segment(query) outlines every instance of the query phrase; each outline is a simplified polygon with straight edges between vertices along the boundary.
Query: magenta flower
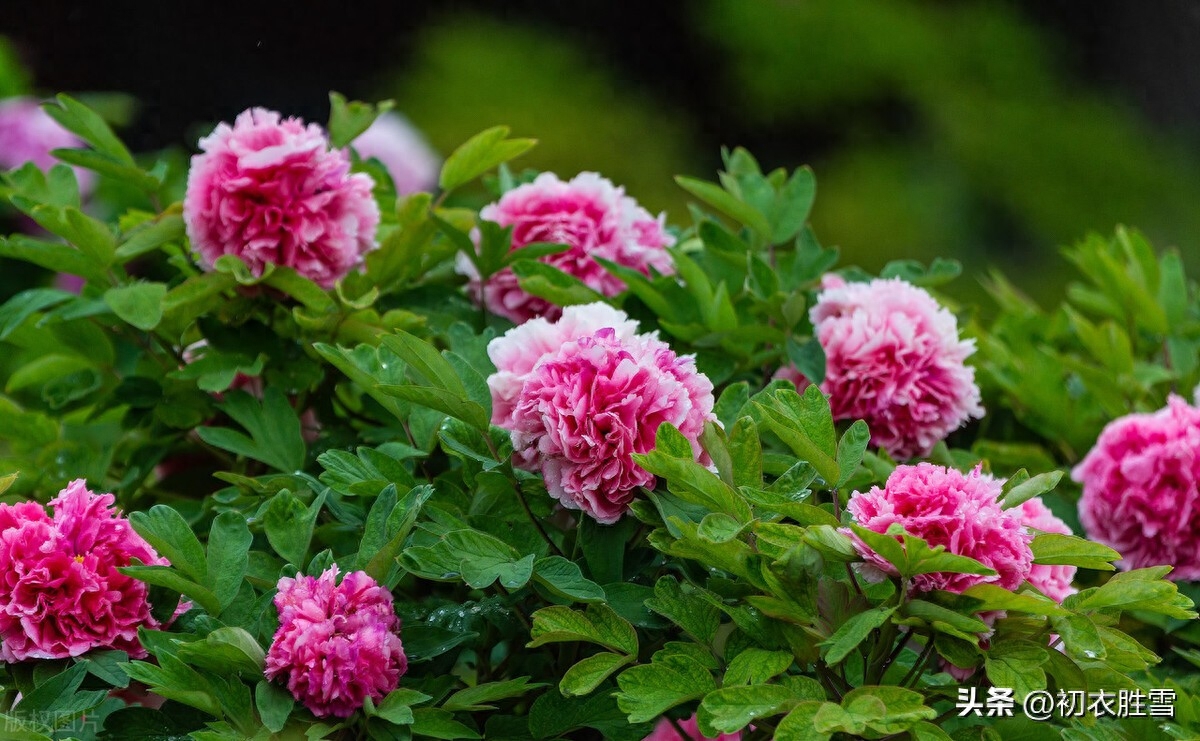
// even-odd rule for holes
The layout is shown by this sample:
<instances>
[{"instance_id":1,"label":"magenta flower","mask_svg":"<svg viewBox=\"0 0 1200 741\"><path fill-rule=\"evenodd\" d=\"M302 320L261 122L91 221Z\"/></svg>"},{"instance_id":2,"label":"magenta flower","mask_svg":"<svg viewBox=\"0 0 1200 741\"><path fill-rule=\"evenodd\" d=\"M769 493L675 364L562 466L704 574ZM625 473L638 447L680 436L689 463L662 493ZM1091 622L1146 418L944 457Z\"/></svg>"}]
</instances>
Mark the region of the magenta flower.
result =
<instances>
[{"instance_id":1,"label":"magenta flower","mask_svg":"<svg viewBox=\"0 0 1200 741\"><path fill-rule=\"evenodd\" d=\"M869 426L874 444L900 460L927 455L934 445L971 419L983 416L979 389L974 380L974 369L963 363L974 351L974 340L959 340L956 319L924 290L897 279L847 284L837 275L829 275L810 314L816 335L827 356L826 376L821 388L829 397L835 419L864 419Z\"/></svg>"},{"instance_id":2,"label":"magenta flower","mask_svg":"<svg viewBox=\"0 0 1200 741\"><path fill-rule=\"evenodd\" d=\"M399 195L406 195L417 192L430 190L436 186L441 162L439 156L434 152L425 139L403 116L393 112L385 112L376 119L368 129L357 137L351 144L362 159L376 158L384 165L391 177Z\"/></svg>"},{"instance_id":3,"label":"magenta flower","mask_svg":"<svg viewBox=\"0 0 1200 741\"><path fill-rule=\"evenodd\" d=\"M542 173L533 182L514 188L481 211L480 218L513 228L512 250L540 242L567 244L570 250L545 257L541 260L571 275L605 296L614 296L625 289L624 283L612 275L592 258L600 257L651 276L651 270L661 274L673 274L673 264L666 248L675 242L665 230L662 217L655 218L611 182L595 173L585 172L565 183L552 173ZM506 269L489 278L486 286L481 286L478 273L466 255L459 254L458 271L468 277L471 297L485 304L488 310L518 323L540 316L554 319L560 315L560 308L523 291L511 269Z\"/></svg>"},{"instance_id":4,"label":"magenta flower","mask_svg":"<svg viewBox=\"0 0 1200 741\"><path fill-rule=\"evenodd\" d=\"M372 195L373 182L367 174L350 174L350 159L345 151L330 150L323 130L315 124L305 126L302 121L257 107L239 114L233 127L223 123L199 143L202 153L192 158L183 210L189 237L206 270L222 255L237 255L259 276L267 263L290 267L327 289L361 262L362 255L375 247L375 233L381 215Z\"/></svg>"},{"instance_id":5,"label":"magenta flower","mask_svg":"<svg viewBox=\"0 0 1200 741\"><path fill-rule=\"evenodd\" d=\"M1132 569L1166 564L1175 567L1169 577L1178 580L1200 579L1200 409L1190 406L1180 397L1171 395L1167 407L1151 414L1130 414L1108 423L1090 452L1071 474L1084 488L1079 504L1080 519L1089 537L1118 551L1122 555L1121 568Z\"/></svg>"},{"instance_id":6,"label":"magenta flower","mask_svg":"<svg viewBox=\"0 0 1200 741\"><path fill-rule=\"evenodd\" d=\"M120 573L119 568L131 565L134 558L145 564L168 565L114 507L114 495L91 493L82 479L71 482L51 503L53 517L38 503L0 504L0 628L0 659L6 662L78 656L94 648L120 649L139 659L147 654L138 642L137 629L142 626L153 629L162 626L151 616L147 584Z\"/></svg>"},{"instance_id":7,"label":"magenta flower","mask_svg":"<svg viewBox=\"0 0 1200 741\"><path fill-rule=\"evenodd\" d=\"M58 162L50 152L55 149L84 148L86 144L74 134L62 127L42 109L38 102L29 98L19 97L0 101L0 170L19 168L27 162L33 162L40 170L47 171ZM73 168L79 185L80 194L85 197L92 191L96 178L92 172L81 168Z\"/></svg>"},{"instance_id":8,"label":"magenta flower","mask_svg":"<svg viewBox=\"0 0 1200 741\"><path fill-rule=\"evenodd\" d=\"M741 732L729 734L721 734L715 737L708 737L702 734L698 726L698 722L695 715L685 719L677 721L678 726L687 734L682 737L676 727L669 719L664 717L659 720L651 734L645 737L642 741L701 741L705 739L714 738L718 741L739 741L743 738Z\"/></svg>"},{"instance_id":9,"label":"magenta flower","mask_svg":"<svg viewBox=\"0 0 1200 741\"><path fill-rule=\"evenodd\" d=\"M1068 596L1078 591L1071 585L1077 570L1075 566L1065 565L1041 565L1033 564L1027 579L1030 584L1047 596L1060 603ZM1019 513L1025 526L1042 532L1066 535L1073 535L1071 528L1045 505L1041 499L1036 497L1023 503L1019 508L1015 508Z\"/></svg>"},{"instance_id":10,"label":"magenta flower","mask_svg":"<svg viewBox=\"0 0 1200 741\"><path fill-rule=\"evenodd\" d=\"M332 566L319 577L303 576L280 579L275 601L280 624L267 654L265 676L270 679L285 677L288 691L318 717L347 717L363 706L366 696L377 702L398 686L399 678L407 671L407 661L399 635L400 621L394 612L392 595L363 571L350 572L337 584L338 567Z\"/></svg>"},{"instance_id":11,"label":"magenta flower","mask_svg":"<svg viewBox=\"0 0 1200 741\"><path fill-rule=\"evenodd\" d=\"M706 421L713 419L712 383L696 370L692 356L679 357L654 334L639 335L626 315L602 303L567 308L558 325L540 321L517 327L491 343L488 350L499 370L488 381L492 390L495 423L510 430L518 464L543 473L549 493L568 509L581 510L603 524L619 521L640 486L653 486L654 477L635 463L631 454L651 451L659 425L670 422L689 440L696 458L707 465L708 459L697 442Z\"/></svg>"},{"instance_id":12,"label":"magenta flower","mask_svg":"<svg viewBox=\"0 0 1200 741\"><path fill-rule=\"evenodd\" d=\"M969 475L926 462L914 466L900 465L890 475L884 488L874 487L866 493L854 492L846 506L857 524L869 530L884 534L893 523L900 524L908 534L922 538L932 547L944 546L948 552L974 559L998 572L990 576L941 572L916 575L911 579L912 591L922 593L938 589L960 593L977 584L990 583L1015 591L1028 576L1032 565L1031 536L1022 523L1019 513L1002 509L998 501L1002 486L1001 482L975 468ZM895 568L856 536L852 536L868 565L888 574L896 575Z\"/></svg>"}]
</instances>

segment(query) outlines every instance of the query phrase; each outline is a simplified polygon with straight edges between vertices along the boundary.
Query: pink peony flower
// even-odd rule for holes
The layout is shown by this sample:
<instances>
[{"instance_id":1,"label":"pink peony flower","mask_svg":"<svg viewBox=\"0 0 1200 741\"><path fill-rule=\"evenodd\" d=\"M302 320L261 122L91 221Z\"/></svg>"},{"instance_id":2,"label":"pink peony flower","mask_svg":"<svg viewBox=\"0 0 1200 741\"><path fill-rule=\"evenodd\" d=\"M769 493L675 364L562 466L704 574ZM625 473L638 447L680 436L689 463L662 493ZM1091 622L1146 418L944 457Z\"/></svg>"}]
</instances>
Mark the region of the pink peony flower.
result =
<instances>
[{"instance_id":1,"label":"pink peony flower","mask_svg":"<svg viewBox=\"0 0 1200 741\"><path fill-rule=\"evenodd\" d=\"M675 725L667 718L661 718L650 735L646 736L642 741L701 741L705 739L714 738L720 741L740 741L743 735L739 732L730 734L721 734L715 737L704 736L699 730L696 715L689 718L677 721L678 726L686 732L686 736L681 736Z\"/></svg>"},{"instance_id":2,"label":"pink peony flower","mask_svg":"<svg viewBox=\"0 0 1200 741\"><path fill-rule=\"evenodd\" d=\"M712 383L696 370L692 356L679 357L654 334L639 335L626 315L603 304L569 307L557 325L542 321L520 326L491 342L489 352L499 370L489 380L494 406L494 422L510 431L520 466L543 473L549 493L568 509L581 510L603 524L615 523L625 513L639 486L652 486L655 477L634 463L631 455L652 450L659 425L670 422L689 440L696 458L707 464L708 460L697 442L706 421L713 419Z\"/></svg>"},{"instance_id":3,"label":"pink peony flower","mask_svg":"<svg viewBox=\"0 0 1200 741\"><path fill-rule=\"evenodd\" d=\"M168 565L114 508L114 495L91 493L82 479L71 482L51 503L53 517L38 503L0 504L0 638L0 659L6 662L78 656L94 648L120 649L139 659L147 654L138 642L137 629L142 626L153 629L162 627L151 615L146 584L117 571L137 559L145 564Z\"/></svg>"},{"instance_id":4,"label":"pink peony flower","mask_svg":"<svg viewBox=\"0 0 1200 741\"><path fill-rule=\"evenodd\" d=\"M0 171L18 168L30 161L43 171L47 171L58 162L50 152L55 149L84 148L86 144L71 132L62 127L42 109L38 102L29 98L19 97L0 101ZM74 168L81 196L86 197L94 188L95 176L91 171L81 168Z\"/></svg>"},{"instance_id":5,"label":"pink peony flower","mask_svg":"<svg viewBox=\"0 0 1200 741\"><path fill-rule=\"evenodd\" d=\"M889 476L884 489L874 487L866 493L855 492L846 506L858 525L879 533L885 533L894 522L900 524L908 534L925 539L931 547L944 546L948 552L972 558L998 572L990 576L941 572L916 575L910 581L915 594L939 589L960 593L977 584L990 583L1014 591L1029 575L1033 557L1030 547L1032 537L1023 525L1018 512L1003 510L997 500L1002 487L1000 482L977 468L969 475L929 463L921 463L915 466L901 465ZM889 563L848 531L869 566L893 575L897 572Z\"/></svg>"},{"instance_id":6,"label":"pink peony flower","mask_svg":"<svg viewBox=\"0 0 1200 741\"><path fill-rule=\"evenodd\" d=\"M1173 394L1165 408L1151 414L1131 414L1109 422L1090 452L1072 472L1072 477L1084 486L1079 505L1080 518L1090 538L1116 549L1123 557L1119 564L1125 570L1166 564L1175 567L1169 577L1178 580L1200 579L1200 411Z\"/></svg>"},{"instance_id":7,"label":"pink peony flower","mask_svg":"<svg viewBox=\"0 0 1200 741\"><path fill-rule=\"evenodd\" d=\"M437 185L440 165L440 159L423 137L403 116L393 112L386 112L378 117L367 130L358 136L351 144L362 159L376 158L384 165L391 177L399 195L431 190Z\"/></svg>"},{"instance_id":8,"label":"pink peony flower","mask_svg":"<svg viewBox=\"0 0 1200 741\"><path fill-rule=\"evenodd\" d=\"M1042 593L1060 603L1068 596L1078 591L1071 585L1077 570L1075 566L1063 565L1035 565L1031 567L1027 580ZM1071 528L1045 505L1041 499L1036 497L1025 502L1017 509L1025 526L1042 532L1066 535L1073 535Z\"/></svg>"},{"instance_id":9,"label":"pink peony flower","mask_svg":"<svg viewBox=\"0 0 1200 741\"><path fill-rule=\"evenodd\" d=\"M400 622L394 611L392 595L363 571L350 572L337 584L338 568L333 566L318 577L302 576L280 579L275 600L280 624L267 654L265 676L271 680L284 676L290 692L318 717L334 716L345 718L361 707L368 696L377 702L398 686L399 678L407 671L407 661L399 635Z\"/></svg>"},{"instance_id":10,"label":"pink peony flower","mask_svg":"<svg viewBox=\"0 0 1200 741\"><path fill-rule=\"evenodd\" d=\"M542 173L532 182L510 190L497 202L484 207L480 214L481 219L513 227L512 250L539 242L568 244L571 248L540 260L575 277L605 296L613 296L625 289L624 283L612 275L592 258L600 257L650 275L652 269L660 274L673 274L673 264L666 248L675 241L665 231L663 217L655 218L611 182L595 173L585 172L565 183L552 173ZM518 324L538 316L554 319L560 315L560 308L523 291L510 268L492 276L482 287L478 273L466 255L459 254L457 266L460 273L468 276L471 295L486 305L491 312L508 318Z\"/></svg>"},{"instance_id":11,"label":"pink peony flower","mask_svg":"<svg viewBox=\"0 0 1200 741\"><path fill-rule=\"evenodd\" d=\"M183 210L188 234L206 269L223 255L237 255L258 275L268 263L289 266L327 289L361 262L362 255L375 247L375 232L381 215L372 195L373 180L365 174L350 174L350 160L345 151L330 150L323 130L315 124L305 125L297 118L280 119L280 114L257 107L239 114L233 127L223 123L198 143L203 153L192 157Z\"/></svg>"},{"instance_id":12,"label":"pink peony flower","mask_svg":"<svg viewBox=\"0 0 1200 741\"><path fill-rule=\"evenodd\" d=\"M974 380L974 369L963 363L974 351L974 340L959 340L955 317L939 305L926 291L898 279L848 284L834 274L823 280L823 289L810 313L817 337L827 356L826 376L821 388L829 396L835 419L864 419L870 427L873 443L900 460L927 455L934 445L971 419L983 416L979 389Z\"/></svg>"}]
</instances>

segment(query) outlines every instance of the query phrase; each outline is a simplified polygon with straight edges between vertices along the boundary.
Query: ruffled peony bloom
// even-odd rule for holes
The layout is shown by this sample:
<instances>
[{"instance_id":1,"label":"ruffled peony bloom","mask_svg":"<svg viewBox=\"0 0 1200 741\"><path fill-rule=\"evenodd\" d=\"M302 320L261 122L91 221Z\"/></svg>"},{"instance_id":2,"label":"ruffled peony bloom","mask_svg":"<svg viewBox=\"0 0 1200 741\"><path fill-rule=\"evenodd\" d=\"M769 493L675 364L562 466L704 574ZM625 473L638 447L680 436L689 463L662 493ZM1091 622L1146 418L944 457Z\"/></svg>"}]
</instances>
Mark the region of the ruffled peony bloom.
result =
<instances>
[{"instance_id":1,"label":"ruffled peony bloom","mask_svg":"<svg viewBox=\"0 0 1200 741\"><path fill-rule=\"evenodd\" d=\"M362 255L375 247L375 232L381 215L372 195L373 182L367 174L350 174L350 159L345 151L330 150L323 129L295 118L281 119L277 113L257 107L239 114L233 127L223 123L198 143L203 153L192 158L184 204L184 216L190 240L199 253L203 266L209 269L222 255L237 255L258 275L268 263L291 267L327 289L361 262Z\"/></svg>"},{"instance_id":2,"label":"ruffled peony bloom","mask_svg":"<svg viewBox=\"0 0 1200 741\"><path fill-rule=\"evenodd\" d=\"M51 503L52 518L39 503L0 504L0 648L0 659L6 662L77 656L97 647L124 650L137 659L147 655L137 640L138 627L157 628L162 626L151 615L146 584L117 571L137 559L145 564L168 565L114 508L114 495L91 493L82 479L71 482Z\"/></svg>"},{"instance_id":3,"label":"ruffled peony bloom","mask_svg":"<svg viewBox=\"0 0 1200 741\"><path fill-rule=\"evenodd\" d=\"M1035 564L1031 568L1027 581L1048 597L1060 603L1068 596L1078 591L1071 585L1077 570L1075 566L1065 565L1040 565ZM1017 510L1025 526L1042 532L1066 535L1073 535L1071 528L1045 505L1041 499L1036 497L1023 503Z\"/></svg>"},{"instance_id":4,"label":"ruffled peony bloom","mask_svg":"<svg viewBox=\"0 0 1200 741\"><path fill-rule=\"evenodd\" d=\"M494 422L510 431L520 466L543 473L549 493L568 509L581 510L603 524L615 523L625 513L639 486L653 486L654 477L633 462L632 454L653 450L657 430L662 423L674 424L690 442L697 460L709 462L697 442L706 421L713 419L712 383L696 370L692 356L679 357L654 334L639 335L625 314L601 303L567 308L557 325L542 320L518 327L489 344L489 353L499 369L488 381L493 394Z\"/></svg>"},{"instance_id":5,"label":"ruffled peony bloom","mask_svg":"<svg viewBox=\"0 0 1200 741\"><path fill-rule=\"evenodd\" d=\"M866 493L855 492L846 506L858 525L879 533L885 533L894 522L900 524L908 534L925 539L931 547L944 546L948 552L972 558L998 572L991 576L939 572L914 576L911 581L913 593L922 593L939 589L960 593L977 584L991 583L1013 591L1029 576L1033 558L1030 543L1032 539L1016 512L1003 510L998 501L1002 483L977 468L969 474L927 463L914 466L901 465L890 475L884 488L874 487ZM852 534L859 551L870 566L890 575L897 573L889 563Z\"/></svg>"},{"instance_id":6,"label":"ruffled peony bloom","mask_svg":"<svg viewBox=\"0 0 1200 741\"><path fill-rule=\"evenodd\" d=\"M432 189L437 183L440 165L440 159L423 137L403 116L393 112L385 112L376 119L368 129L357 137L351 144L363 159L376 158L384 165L391 177L399 196Z\"/></svg>"},{"instance_id":7,"label":"ruffled peony bloom","mask_svg":"<svg viewBox=\"0 0 1200 741\"><path fill-rule=\"evenodd\" d=\"M817 337L827 357L826 376L820 389L829 396L835 419L864 419L869 425L873 443L900 460L927 455L934 445L971 419L983 417L979 389L974 380L974 369L963 363L974 351L974 340L959 340L956 318L925 291L899 279L877 279L867 283L845 283L839 276L829 275L810 313Z\"/></svg>"},{"instance_id":8,"label":"ruffled peony bloom","mask_svg":"<svg viewBox=\"0 0 1200 741\"><path fill-rule=\"evenodd\" d=\"M400 621L394 612L392 595L363 571L350 572L337 584L338 568L333 566L318 577L302 576L280 579L275 601L280 624L267 654L265 676L270 679L285 677L289 691L318 717L348 717L363 705L366 697L379 701L398 686L399 678L407 671L407 661L399 635Z\"/></svg>"},{"instance_id":9,"label":"ruffled peony bloom","mask_svg":"<svg viewBox=\"0 0 1200 741\"><path fill-rule=\"evenodd\" d=\"M740 741L742 737L741 732L729 734L721 734L715 737L708 737L703 735L698 728L698 722L695 715L689 718L677 721L678 727L687 733L682 737L676 727L668 718L661 718L650 735L646 736L642 741L701 741L705 739L714 738L718 741Z\"/></svg>"},{"instance_id":10,"label":"ruffled peony bloom","mask_svg":"<svg viewBox=\"0 0 1200 741\"><path fill-rule=\"evenodd\" d=\"M1151 414L1131 414L1108 423L1091 451L1073 471L1071 476L1084 486L1079 505L1080 518L1089 537L1118 551L1123 557L1119 564L1125 570L1166 564L1175 567L1169 577L1178 580L1200 580L1200 411L1173 394L1165 408Z\"/></svg>"},{"instance_id":11,"label":"ruffled peony bloom","mask_svg":"<svg viewBox=\"0 0 1200 741\"><path fill-rule=\"evenodd\" d=\"M74 134L63 127L41 108L38 102L29 98L19 97L0 101L0 170L19 168L27 162L32 162L43 171L47 171L58 162L50 152L55 149L84 148L86 144ZM93 190L96 176L90 171L82 168L73 168L79 185L80 194L85 197Z\"/></svg>"},{"instance_id":12,"label":"ruffled peony bloom","mask_svg":"<svg viewBox=\"0 0 1200 741\"><path fill-rule=\"evenodd\" d=\"M662 216L656 219L607 179L595 173L585 172L565 183L552 173L542 173L532 182L512 189L481 211L480 218L513 228L512 250L539 242L567 244L567 251L544 257L542 261L571 275L605 296L614 296L624 289L624 283L612 275L592 258L600 257L650 275L652 269L660 274L673 274L673 263L666 249L675 241L665 230ZM457 269L469 278L470 295L485 304L488 310L518 323L540 316L554 319L560 315L560 308L523 291L511 269L501 270L482 287L478 273L466 255L459 254Z\"/></svg>"}]
</instances>

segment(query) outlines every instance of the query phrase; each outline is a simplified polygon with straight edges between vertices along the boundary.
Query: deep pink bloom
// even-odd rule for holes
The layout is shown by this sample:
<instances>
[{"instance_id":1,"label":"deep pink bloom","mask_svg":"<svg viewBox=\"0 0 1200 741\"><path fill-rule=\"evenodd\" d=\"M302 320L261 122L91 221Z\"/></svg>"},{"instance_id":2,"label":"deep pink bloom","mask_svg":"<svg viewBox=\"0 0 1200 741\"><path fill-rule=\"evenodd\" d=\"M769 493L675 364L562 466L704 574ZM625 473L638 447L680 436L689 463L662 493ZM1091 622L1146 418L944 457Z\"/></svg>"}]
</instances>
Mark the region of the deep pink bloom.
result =
<instances>
[{"instance_id":1,"label":"deep pink bloom","mask_svg":"<svg viewBox=\"0 0 1200 741\"><path fill-rule=\"evenodd\" d=\"M600 257L651 276L651 270L663 275L673 273L673 264L667 249L675 240L665 231L663 217L655 218L610 181L595 173L585 172L565 183L552 173L542 173L532 182L512 189L481 211L479 218L513 228L512 250L538 242L567 244L567 251L544 257L540 260L572 275L603 295L611 297L624 290L625 285L592 258ZM478 273L466 255L459 254L458 271L470 278L470 293L477 301L481 297L488 310L519 323L541 315L554 320L560 313L559 307L523 291L510 268L490 277L485 288L481 286Z\"/></svg>"},{"instance_id":2,"label":"deep pink bloom","mask_svg":"<svg viewBox=\"0 0 1200 741\"><path fill-rule=\"evenodd\" d=\"M275 600L280 624L267 654L265 675L269 679L285 677L288 690L318 717L334 716L345 718L361 707L368 696L377 702L398 686L399 678L407 671L407 661L399 635L400 621L394 611L392 595L363 571L350 572L337 584L338 568L333 566L318 577L304 576L280 579Z\"/></svg>"},{"instance_id":3,"label":"deep pink bloom","mask_svg":"<svg viewBox=\"0 0 1200 741\"><path fill-rule=\"evenodd\" d=\"M438 181L440 159L417 129L402 116L393 112L385 112L378 117L367 130L358 136L351 144L362 159L376 158L384 165L391 177L399 195L405 195L434 188Z\"/></svg>"},{"instance_id":4,"label":"deep pink bloom","mask_svg":"<svg viewBox=\"0 0 1200 741\"><path fill-rule=\"evenodd\" d=\"M1068 596L1078 591L1071 585L1077 570L1076 566L1064 565L1035 565L1031 567L1027 580L1042 593L1060 603ZM1067 535L1073 535L1071 528L1048 508L1040 498L1035 497L1023 503L1018 509L1024 526L1043 532Z\"/></svg>"},{"instance_id":5,"label":"deep pink bloom","mask_svg":"<svg viewBox=\"0 0 1200 741\"><path fill-rule=\"evenodd\" d=\"M1080 518L1088 536L1118 551L1122 555L1121 568L1132 569L1166 564L1175 567L1169 577L1178 580L1200 579L1200 409L1190 406L1180 397L1172 395L1165 408L1150 414L1131 414L1109 422L1090 452L1072 472L1072 477L1084 485L1079 505Z\"/></svg>"},{"instance_id":6,"label":"deep pink bloom","mask_svg":"<svg viewBox=\"0 0 1200 741\"><path fill-rule=\"evenodd\" d=\"M866 493L854 492L847 507L857 524L869 530L884 534L893 523L899 523L908 534L925 539L931 547L944 546L948 552L975 559L998 573L990 576L943 572L915 575L911 581L913 592L921 593L939 589L960 593L977 584L991 583L1013 591L1028 577L1032 565L1031 536L1023 525L1018 512L1002 510L998 500L1002 484L977 468L969 474L927 463L898 466L889 477L884 488L874 487ZM886 560L854 536L857 548L870 566L892 575L897 572Z\"/></svg>"},{"instance_id":7,"label":"deep pink bloom","mask_svg":"<svg viewBox=\"0 0 1200 741\"><path fill-rule=\"evenodd\" d=\"M561 334L549 323L518 327L493 342L488 351L506 376L489 378L495 411L507 412L507 416L497 415L493 421L510 431L519 464L543 474L549 493L567 508L581 510L603 524L619 521L640 486L653 486L654 477L633 462L632 454L653 450L658 427L665 422L676 426L689 441L696 459L709 462L697 441L706 421L713 419L712 383L696 370L692 356L679 357L654 334L636 335L636 325L603 303L568 308L561 321ZM510 392L521 383L515 398ZM538 357L541 346L549 350Z\"/></svg>"},{"instance_id":8,"label":"deep pink bloom","mask_svg":"<svg viewBox=\"0 0 1200 741\"><path fill-rule=\"evenodd\" d=\"M705 739L715 738L719 741L740 741L742 737L741 732L729 734L721 734L715 737L703 736L698 727L698 722L695 715L689 718L677 721L678 726L686 732L687 736L681 736L676 727L668 718L661 718L655 727L652 733L645 737L644 741L701 741Z\"/></svg>"},{"instance_id":9,"label":"deep pink bloom","mask_svg":"<svg viewBox=\"0 0 1200 741\"><path fill-rule=\"evenodd\" d=\"M974 369L963 363L974 351L974 340L959 340L956 318L922 289L898 279L877 279L867 283L849 283L833 275L825 277L823 289L810 313L816 335L827 357L826 376L821 388L829 397L835 419L864 419L869 425L873 443L900 460L927 455L933 446L969 420L983 416L979 389L974 380Z\"/></svg>"},{"instance_id":10,"label":"deep pink bloom","mask_svg":"<svg viewBox=\"0 0 1200 741\"><path fill-rule=\"evenodd\" d=\"M322 128L291 117L281 121L280 114L257 107L239 114L233 127L223 123L198 143L203 152L192 158L184 204L184 215L190 240L199 253L203 266L209 269L221 255L238 255L257 276L268 263L291 267L327 289L361 262L362 255L375 247L375 232L381 215L372 195L373 180L363 173L350 174L350 158L343 150L331 150Z\"/></svg>"},{"instance_id":11,"label":"deep pink bloom","mask_svg":"<svg viewBox=\"0 0 1200 741\"><path fill-rule=\"evenodd\" d=\"M38 102L32 99L20 97L0 101L0 171L17 168L28 162L33 162L40 170L47 171L59 161L50 154L53 149L84 148L86 144L74 134L61 126L43 110ZM74 168L81 196L86 197L94 188L95 176L91 171L81 168Z\"/></svg>"},{"instance_id":12,"label":"deep pink bloom","mask_svg":"<svg viewBox=\"0 0 1200 741\"><path fill-rule=\"evenodd\" d=\"M0 640L0 659L9 662L38 658L61 658L80 655L94 648L120 649L139 659L147 654L136 638L138 627L157 628L162 626L151 616L147 584L118 572L135 558L145 564L168 565L114 507L114 495L90 493L82 479L71 482L51 503L52 518L39 503L0 504Z\"/></svg>"}]
</instances>

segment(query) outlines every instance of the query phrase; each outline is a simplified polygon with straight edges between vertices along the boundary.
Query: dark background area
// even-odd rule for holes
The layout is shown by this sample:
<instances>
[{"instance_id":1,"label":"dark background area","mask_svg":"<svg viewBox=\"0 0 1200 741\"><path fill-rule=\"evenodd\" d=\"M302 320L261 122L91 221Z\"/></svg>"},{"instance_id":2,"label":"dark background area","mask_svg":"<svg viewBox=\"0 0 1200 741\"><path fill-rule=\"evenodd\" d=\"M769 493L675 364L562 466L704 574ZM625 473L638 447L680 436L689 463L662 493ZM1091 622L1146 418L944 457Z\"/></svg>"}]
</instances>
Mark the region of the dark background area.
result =
<instances>
[{"instance_id":1,"label":"dark background area","mask_svg":"<svg viewBox=\"0 0 1200 741\"><path fill-rule=\"evenodd\" d=\"M1190 257L1200 232L1200 7L1188 0L983 2L715 0L617 4L609 2L434 2L396 3L6 3L0 26L30 70L38 91L119 91L135 97L138 112L121 133L136 151L175 147L191 151L197 136L253 104L320 121L327 117L329 89L366 99L391 97L443 153L483 127L502 122L543 142L526 164L567 175L594 168L622 183L648 206L685 221L684 200L669 179L676 172L713 177L722 145L745 145L769 167L813 163L821 186L813 221L824 241L842 245L851 260L875 269L886 259L954 254L979 273L987 263L1012 271L1046 264L1031 274L1034 294L1050 294L1066 273L1054 250L1092 229L1108 233L1119 222L1141 227L1161 246L1177 245Z\"/></svg>"}]
</instances>

